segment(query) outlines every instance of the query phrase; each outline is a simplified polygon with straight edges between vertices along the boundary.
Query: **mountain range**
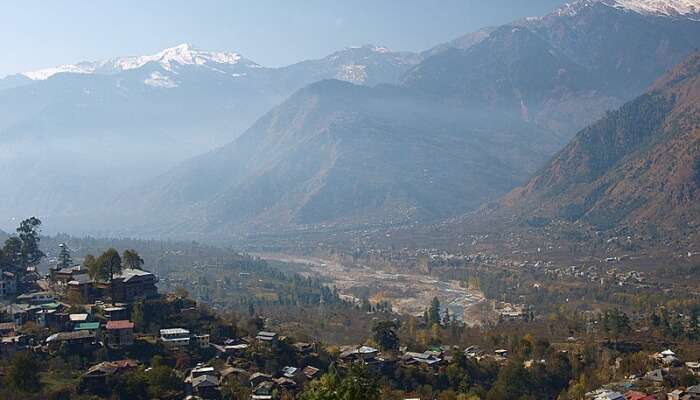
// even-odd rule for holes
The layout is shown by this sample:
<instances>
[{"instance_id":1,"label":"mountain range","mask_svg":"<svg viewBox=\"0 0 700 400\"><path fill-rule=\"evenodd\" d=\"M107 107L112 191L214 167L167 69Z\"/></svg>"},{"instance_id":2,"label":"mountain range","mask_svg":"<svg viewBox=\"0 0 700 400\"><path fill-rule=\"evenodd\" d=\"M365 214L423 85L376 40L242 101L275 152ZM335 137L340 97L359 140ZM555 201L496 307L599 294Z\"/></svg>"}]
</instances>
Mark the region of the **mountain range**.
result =
<instances>
[{"instance_id":1,"label":"mountain range","mask_svg":"<svg viewBox=\"0 0 700 400\"><path fill-rule=\"evenodd\" d=\"M185 160L233 140L259 117L297 90L320 79L334 78L365 84L397 81L399 76L416 62L414 54L389 52L386 48L370 45L342 50L319 60L312 60L281 68L265 68L234 53L205 52L185 44L149 56L121 58L56 67L7 77L0 84L0 120L0 180L5 183L4 200L0 213L3 219L29 214L46 216L77 216L87 207L110 202L115 195L145 180L165 172Z\"/></svg>"},{"instance_id":2,"label":"mountain range","mask_svg":"<svg viewBox=\"0 0 700 400\"><path fill-rule=\"evenodd\" d=\"M0 109L5 121L0 127L0 139L20 150L0 154L4 169L21 190L9 194L5 214L38 210L76 227L76 220L95 220L106 215L125 232L137 234L215 235L265 231L289 231L433 221L470 211L509 192L533 174L582 129L645 91L655 80L695 50L700 32L697 0L579 0L547 14L481 30L417 54L391 52L378 45L347 49L325 58L276 69L264 68L234 53L212 53L181 46L154 55L67 66L10 77L0 81ZM89 155L75 152L88 147Z\"/></svg>"},{"instance_id":3,"label":"mountain range","mask_svg":"<svg viewBox=\"0 0 700 400\"><path fill-rule=\"evenodd\" d=\"M657 81L646 93L608 114L598 122L583 130L540 171L527 182L507 195L492 212L518 224L533 225L551 224L560 221L583 224L597 230L611 230L655 238L671 236L685 240L697 240L697 229L700 225L700 113L700 52L696 52L685 61Z\"/></svg>"}]
</instances>

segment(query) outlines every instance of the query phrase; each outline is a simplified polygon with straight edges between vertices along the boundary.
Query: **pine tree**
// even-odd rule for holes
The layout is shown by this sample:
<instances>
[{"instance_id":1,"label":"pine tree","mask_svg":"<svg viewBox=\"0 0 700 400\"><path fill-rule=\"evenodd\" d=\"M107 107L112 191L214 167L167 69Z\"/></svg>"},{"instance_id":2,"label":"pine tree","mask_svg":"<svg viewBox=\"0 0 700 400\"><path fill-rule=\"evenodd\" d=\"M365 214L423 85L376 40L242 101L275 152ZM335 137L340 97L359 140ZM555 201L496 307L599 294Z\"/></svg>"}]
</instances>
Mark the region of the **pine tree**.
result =
<instances>
[{"instance_id":1,"label":"pine tree","mask_svg":"<svg viewBox=\"0 0 700 400\"><path fill-rule=\"evenodd\" d=\"M72 266L72 261L70 249L65 243L62 243L59 245L60 249L58 257L58 262L57 266L62 269L63 268L68 268Z\"/></svg>"}]
</instances>

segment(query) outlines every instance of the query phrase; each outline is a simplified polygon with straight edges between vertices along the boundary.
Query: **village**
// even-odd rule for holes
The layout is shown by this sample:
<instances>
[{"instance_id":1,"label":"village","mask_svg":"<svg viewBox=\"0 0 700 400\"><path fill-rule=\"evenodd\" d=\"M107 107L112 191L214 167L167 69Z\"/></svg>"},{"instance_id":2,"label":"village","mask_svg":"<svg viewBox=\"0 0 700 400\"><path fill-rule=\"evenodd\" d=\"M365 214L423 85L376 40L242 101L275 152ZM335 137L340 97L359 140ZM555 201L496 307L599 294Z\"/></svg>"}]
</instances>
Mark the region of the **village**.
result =
<instances>
[{"instance_id":1,"label":"village","mask_svg":"<svg viewBox=\"0 0 700 400\"><path fill-rule=\"evenodd\" d=\"M150 371L165 359L176 360L172 374L179 382L168 390L195 399L241 398L241 392L251 399L274 399L293 398L329 370L347 370L359 363L378 376L393 377L401 370L419 370L438 379L460 358L501 369L508 364L511 350L503 348L482 349L479 345L459 346L444 344L418 349L370 340L364 343L324 347L318 342L297 342L281 333L265 330L265 319L256 315L255 324L247 332L219 327L216 317L206 312L186 296L158 293L159 278L139 262L112 272L106 280L97 279L84 264L63 264L50 267L43 277L34 266L19 274L3 270L0 286L3 305L0 355L9 362L19 353L27 351L43 357L78 357L85 366L77 381L80 393L102 396L122 375L139 370ZM631 375L622 381L609 383L596 390L585 393L585 398L595 400L700 399L700 386L671 387L682 375L700 376L700 361L680 359L671 349L662 349L648 357L649 371L639 376ZM494 307L502 323L516 323L532 317L527 305L497 302ZM546 269L547 274L593 275L585 279L597 281L597 273L572 267L562 270ZM522 362L525 369L546 368L548 360L532 358ZM638 283L644 283L643 274L611 274L618 279ZM157 323L151 320L150 315L154 311L161 314ZM389 327L383 332L391 337L397 334ZM558 349L558 355L567 355L568 349Z\"/></svg>"}]
</instances>

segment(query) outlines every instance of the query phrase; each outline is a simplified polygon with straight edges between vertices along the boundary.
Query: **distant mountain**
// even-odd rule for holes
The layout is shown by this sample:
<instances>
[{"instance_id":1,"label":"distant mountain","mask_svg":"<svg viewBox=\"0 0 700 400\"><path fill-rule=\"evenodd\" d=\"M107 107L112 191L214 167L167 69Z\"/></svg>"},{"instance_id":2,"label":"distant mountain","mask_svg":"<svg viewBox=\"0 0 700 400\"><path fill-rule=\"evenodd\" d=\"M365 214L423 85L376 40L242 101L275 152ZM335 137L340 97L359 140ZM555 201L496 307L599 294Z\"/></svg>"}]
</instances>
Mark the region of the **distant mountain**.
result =
<instances>
[{"instance_id":1,"label":"distant mountain","mask_svg":"<svg viewBox=\"0 0 700 400\"><path fill-rule=\"evenodd\" d=\"M648 92L610 113L598 122L583 130L548 164L525 184L511 192L492 213L506 217L516 222L541 224L559 220L583 223L598 229L618 229L627 228L629 232L665 232L684 239L693 238L698 239L697 232L700 221L700 57L700 52L693 55L658 81Z\"/></svg>"},{"instance_id":2,"label":"distant mountain","mask_svg":"<svg viewBox=\"0 0 700 400\"><path fill-rule=\"evenodd\" d=\"M425 58L402 76L400 85L364 88L328 81L305 88L262 118L239 139L221 149L193 159L124 197L139 200L119 219L123 221L137 210L141 224L135 231L158 230L159 223L167 233L232 233L307 230L432 221L459 215L509 191L551 157L577 130L642 92L671 65L693 51L700 33L700 23L682 15L651 15L601 2L579 1L542 18L532 18L480 32L423 53Z\"/></svg>"},{"instance_id":3,"label":"distant mountain","mask_svg":"<svg viewBox=\"0 0 700 400\"><path fill-rule=\"evenodd\" d=\"M571 137L579 130L598 119L607 111L642 93L653 81L697 48L700 35L700 22L694 18L697 0L663 2L651 0L603 1L582 0L568 4L543 17L534 17L478 33L473 40L467 35L467 47L447 46L446 50L429 57L409 71L403 79L404 85L421 91L448 96L456 102L466 105L485 105L520 115L524 119L560 133L565 137Z\"/></svg>"},{"instance_id":4,"label":"distant mountain","mask_svg":"<svg viewBox=\"0 0 700 400\"><path fill-rule=\"evenodd\" d=\"M108 226L123 225L135 233L237 232L280 229L296 230L436 220L460 214L510 191L535 171L579 130L642 93L655 79L696 49L700 30L694 0L677 0L661 3L655 0L577 0L547 15L479 31L418 54L394 53L376 45L345 49L320 60L309 61L282 68L264 68L236 54L207 52L183 45L153 55L79 64L26 74L0 92L0 177L8 186L0 217L33 214L63 218L70 227L77 220L98 221L84 216L87 207L100 209L99 215L120 217ZM318 82L324 79L339 79L347 82ZM205 153L181 164L188 156Z\"/></svg>"},{"instance_id":5,"label":"distant mountain","mask_svg":"<svg viewBox=\"0 0 700 400\"><path fill-rule=\"evenodd\" d=\"M321 79L332 78L363 84L394 82L417 61L416 55L392 52L382 47L370 45L342 50L320 60L308 61L282 68L265 68L235 53L202 51L186 43L148 56L126 57L67 65L10 76L0 81L0 178L4 184L4 200L0 208L0 218L17 217L27 214L77 216L89 205L102 202L131 186L160 174L184 160L231 141L261 116L301 87Z\"/></svg>"},{"instance_id":6,"label":"distant mountain","mask_svg":"<svg viewBox=\"0 0 700 400\"><path fill-rule=\"evenodd\" d=\"M167 233L216 234L311 229L404 223L440 219L475 207L507 190L533 171L560 144L553 134L504 115L498 125L478 111L456 108L437 97L416 95L405 89L391 86L363 87L332 80L317 83L303 89L262 118L237 140L223 148L194 159L126 196L120 201L130 205L120 220L139 219L139 233L159 224L168 226Z\"/></svg>"}]
</instances>

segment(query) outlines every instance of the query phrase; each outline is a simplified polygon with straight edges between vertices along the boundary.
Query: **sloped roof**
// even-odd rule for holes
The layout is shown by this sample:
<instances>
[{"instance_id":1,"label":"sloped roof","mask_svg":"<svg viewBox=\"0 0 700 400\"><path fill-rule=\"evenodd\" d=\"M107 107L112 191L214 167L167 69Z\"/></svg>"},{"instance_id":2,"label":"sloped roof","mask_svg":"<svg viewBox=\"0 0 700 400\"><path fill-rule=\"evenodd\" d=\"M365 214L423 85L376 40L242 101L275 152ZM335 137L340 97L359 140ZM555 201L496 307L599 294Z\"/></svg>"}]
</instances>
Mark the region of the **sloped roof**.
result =
<instances>
[{"instance_id":1,"label":"sloped roof","mask_svg":"<svg viewBox=\"0 0 700 400\"><path fill-rule=\"evenodd\" d=\"M45 342L49 343L59 341L79 340L81 339L94 338L94 333L88 330L82 330L80 331L66 332L62 332L56 333L48 337Z\"/></svg>"},{"instance_id":2,"label":"sloped roof","mask_svg":"<svg viewBox=\"0 0 700 400\"><path fill-rule=\"evenodd\" d=\"M101 323L97 322L84 322L76 325L74 328L75 331L88 330L95 330L99 329Z\"/></svg>"},{"instance_id":3,"label":"sloped roof","mask_svg":"<svg viewBox=\"0 0 700 400\"><path fill-rule=\"evenodd\" d=\"M215 387L219 386L219 380L215 376L209 375L201 375L192 379L192 388L205 387Z\"/></svg>"},{"instance_id":4,"label":"sloped roof","mask_svg":"<svg viewBox=\"0 0 700 400\"><path fill-rule=\"evenodd\" d=\"M108 321L107 324L107 330L129 329L133 329L134 327L134 323L128 320L120 320L118 321Z\"/></svg>"},{"instance_id":5,"label":"sloped roof","mask_svg":"<svg viewBox=\"0 0 700 400\"><path fill-rule=\"evenodd\" d=\"M119 274L115 274L114 278L117 279L121 278L125 283L135 278L139 277L154 276L154 274L148 271L139 269L133 269L127 268L122 270Z\"/></svg>"}]
</instances>

